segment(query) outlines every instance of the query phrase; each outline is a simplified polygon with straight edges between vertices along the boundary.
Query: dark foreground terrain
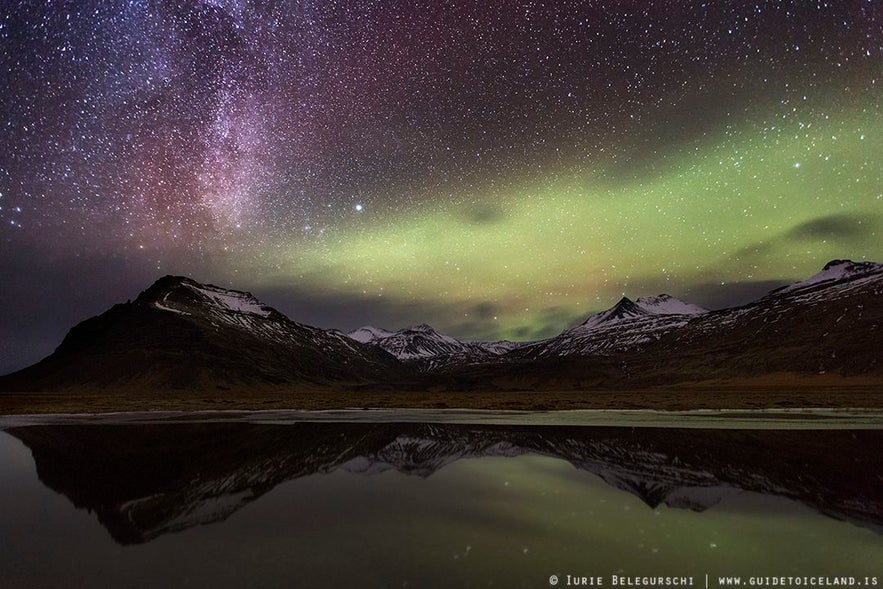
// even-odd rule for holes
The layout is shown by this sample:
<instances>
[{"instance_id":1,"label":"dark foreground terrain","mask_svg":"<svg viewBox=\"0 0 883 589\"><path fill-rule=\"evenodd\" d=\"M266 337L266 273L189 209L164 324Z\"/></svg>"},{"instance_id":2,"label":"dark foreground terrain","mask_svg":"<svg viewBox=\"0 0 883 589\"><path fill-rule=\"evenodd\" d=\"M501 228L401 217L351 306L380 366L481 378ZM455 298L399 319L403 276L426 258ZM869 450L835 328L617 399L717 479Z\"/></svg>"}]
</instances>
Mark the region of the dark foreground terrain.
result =
<instances>
[{"instance_id":1,"label":"dark foreground terrain","mask_svg":"<svg viewBox=\"0 0 883 589\"><path fill-rule=\"evenodd\" d=\"M687 387L625 390L552 391L532 392L528 391L418 392L397 391L304 389L294 390L223 392L178 391L161 393L96 390L92 391L0 394L0 414L55 413L94 413L125 411L173 410L177 411L290 409L317 410L352 408L454 408L503 410L642 409L669 410L788 408L883 408L883 387L871 380L828 378L807 380L784 376L777 379L765 379L741 383L696 385Z\"/></svg>"}]
</instances>

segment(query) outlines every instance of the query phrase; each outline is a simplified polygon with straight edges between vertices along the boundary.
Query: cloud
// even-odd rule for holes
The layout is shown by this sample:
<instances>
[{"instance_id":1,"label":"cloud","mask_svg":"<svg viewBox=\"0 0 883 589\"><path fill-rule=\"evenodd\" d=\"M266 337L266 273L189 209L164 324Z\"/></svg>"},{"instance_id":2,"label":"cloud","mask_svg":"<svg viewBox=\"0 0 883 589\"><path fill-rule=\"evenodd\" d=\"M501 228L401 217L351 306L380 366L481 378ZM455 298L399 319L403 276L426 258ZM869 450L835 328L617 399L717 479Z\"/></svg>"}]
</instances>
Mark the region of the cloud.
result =
<instances>
[{"instance_id":1,"label":"cloud","mask_svg":"<svg viewBox=\"0 0 883 589\"><path fill-rule=\"evenodd\" d=\"M472 308L472 312L480 319L485 320L491 319L499 313L499 307L492 302L488 301L480 302Z\"/></svg>"},{"instance_id":2,"label":"cloud","mask_svg":"<svg viewBox=\"0 0 883 589\"><path fill-rule=\"evenodd\" d=\"M789 284L793 281L786 279L775 280L739 281L722 283L718 282L709 282L696 284L689 288L689 301L708 309L719 309L743 305L758 299L776 288Z\"/></svg>"},{"instance_id":3,"label":"cloud","mask_svg":"<svg viewBox=\"0 0 883 589\"><path fill-rule=\"evenodd\" d=\"M561 306L552 306L544 309L528 323L506 330L503 334L504 338L519 341L535 341L558 335L563 331L583 321L589 313L585 311Z\"/></svg>"},{"instance_id":4,"label":"cloud","mask_svg":"<svg viewBox=\"0 0 883 589\"><path fill-rule=\"evenodd\" d=\"M872 217L849 214L835 214L816 218L800 224L786 233L785 238L791 240L805 240L828 239L851 240L871 235L876 219Z\"/></svg>"},{"instance_id":5,"label":"cloud","mask_svg":"<svg viewBox=\"0 0 883 589\"><path fill-rule=\"evenodd\" d=\"M851 251L854 246L859 246L873 236L877 230L880 217L875 215L839 214L832 214L815 218L801 223L769 239L753 243L737 250L732 257L736 261L751 263L782 256L795 245L813 243L842 248L837 251Z\"/></svg>"},{"instance_id":6,"label":"cloud","mask_svg":"<svg viewBox=\"0 0 883 589\"><path fill-rule=\"evenodd\" d=\"M505 210L501 206L490 203L482 203L468 206L464 211L464 217L467 223L474 225L490 225L501 222L506 216Z\"/></svg>"},{"instance_id":7,"label":"cloud","mask_svg":"<svg viewBox=\"0 0 883 589\"><path fill-rule=\"evenodd\" d=\"M459 338L480 339L498 332L499 326L494 317L501 312L499 306L489 301L478 302L459 300L445 302L426 300L413 300L390 296L373 296L355 292L332 292L319 287L312 288L301 284L264 286L253 288L242 286L263 301L298 322L327 329L333 328L348 331L367 325L394 330L421 323L428 323L440 331Z\"/></svg>"},{"instance_id":8,"label":"cloud","mask_svg":"<svg viewBox=\"0 0 883 589\"><path fill-rule=\"evenodd\" d=\"M546 308L529 317L524 317L524 324L517 323L506 306L496 302L460 300L443 302L428 300L410 300L391 296L377 297L355 292L333 293L317 287L313 289L300 285L279 285L248 288L246 284L241 286L295 321L322 328L336 328L346 332L365 325L394 330L420 323L428 323L441 332L460 339L490 341L505 339L532 341L555 335L583 320L588 311L560 306Z\"/></svg>"},{"instance_id":9,"label":"cloud","mask_svg":"<svg viewBox=\"0 0 883 589\"><path fill-rule=\"evenodd\" d=\"M773 253L778 244L781 244L782 240L780 239L757 242L737 250L733 256L734 259L743 260L755 258L763 258Z\"/></svg>"}]
</instances>

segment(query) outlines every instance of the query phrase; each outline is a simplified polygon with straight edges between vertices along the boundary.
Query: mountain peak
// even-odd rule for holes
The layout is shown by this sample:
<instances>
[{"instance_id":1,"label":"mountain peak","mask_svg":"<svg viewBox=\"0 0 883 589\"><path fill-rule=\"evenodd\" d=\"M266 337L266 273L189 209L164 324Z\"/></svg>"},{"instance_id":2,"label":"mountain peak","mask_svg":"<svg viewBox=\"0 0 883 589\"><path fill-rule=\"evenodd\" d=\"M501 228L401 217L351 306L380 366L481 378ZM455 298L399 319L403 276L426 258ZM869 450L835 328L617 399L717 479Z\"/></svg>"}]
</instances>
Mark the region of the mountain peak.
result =
<instances>
[{"instance_id":1,"label":"mountain peak","mask_svg":"<svg viewBox=\"0 0 883 589\"><path fill-rule=\"evenodd\" d=\"M648 315L650 313L640 307L627 297L623 296L614 306L604 311L589 316L577 329L588 329L596 327L603 324L615 323L627 319Z\"/></svg>"},{"instance_id":2,"label":"mountain peak","mask_svg":"<svg viewBox=\"0 0 883 589\"><path fill-rule=\"evenodd\" d=\"M140 294L136 301L164 311L187 315L199 309L204 309L268 317L275 311L262 303L249 292L227 289L209 284L203 284L184 276L165 275Z\"/></svg>"},{"instance_id":3,"label":"mountain peak","mask_svg":"<svg viewBox=\"0 0 883 589\"><path fill-rule=\"evenodd\" d=\"M697 305L689 303L664 293L653 297L641 297L636 300L636 305L653 314L662 315L696 315L706 313L707 310Z\"/></svg>"},{"instance_id":4,"label":"mountain peak","mask_svg":"<svg viewBox=\"0 0 883 589\"><path fill-rule=\"evenodd\" d=\"M879 271L883 270L883 264L868 261L856 262L846 259L837 259L829 262L822 268L822 272L826 272L839 273L845 276Z\"/></svg>"},{"instance_id":5,"label":"mountain peak","mask_svg":"<svg viewBox=\"0 0 883 589\"><path fill-rule=\"evenodd\" d=\"M591 315L580 325L576 329L583 330L595 328L601 325L613 324L624 320L657 315L696 315L706 313L706 309L693 304L687 303L670 295L664 293L653 297L642 297L634 301L624 296L612 307L604 311Z\"/></svg>"},{"instance_id":6,"label":"mountain peak","mask_svg":"<svg viewBox=\"0 0 883 589\"><path fill-rule=\"evenodd\" d=\"M155 298L157 295L161 296L166 294L183 285L199 285L199 283L189 277L177 275L166 275L159 278L139 295L138 299L146 300Z\"/></svg>"},{"instance_id":7,"label":"mountain peak","mask_svg":"<svg viewBox=\"0 0 883 589\"><path fill-rule=\"evenodd\" d=\"M822 269L823 271L831 269L837 267L844 267L855 263L850 260L844 259L836 259L830 261L824 265Z\"/></svg>"},{"instance_id":8,"label":"mountain peak","mask_svg":"<svg viewBox=\"0 0 883 589\"><path fill-rule=\"evenodd\" d=\"M364 327L347 334L350 338L379 347L401 360L438 360L457 356L475 358L485 358L489 355L499 356L517 346L510 342L465 342L440 333L428 324L423 323L392 332L371 327Z\"/></svg>"},{"instance_id":9,"label":"mountain peak","mask_svg":"<svg viewBox=\"0 0 883 589\"><path fill-rule=\"evenodd\" d=\"M857 262L845 259L836 259L825 264L821 271L805 280L796 282L771 292L770 295L781 295L803 290L810 287L819 288L874 274L883 274L883 264L869 261Z\"/></svg>"},{"instance_id":10,"label":"mountain peak","mask_svg":"<svg viewBox=\"0 0 883 589\"><path fill-rule=\"evenodd\" d=\"M371 326L363 326L346 334L350 338L363 343L368 343L378 339L389 337L395 333L384 329Z\"/></svg>"},{"instance_id":11,"label":"mountain peak","mask_svg":"<svg viewBox=\"0 0 883 589\"><path fill-rule=\"evenodd\" d=\"M633 301L627 297L623 296L612 308L607 310L617 317L623 314L628 315L633 314L640 311L640 307Z\"/></svg>"}]
</instances>

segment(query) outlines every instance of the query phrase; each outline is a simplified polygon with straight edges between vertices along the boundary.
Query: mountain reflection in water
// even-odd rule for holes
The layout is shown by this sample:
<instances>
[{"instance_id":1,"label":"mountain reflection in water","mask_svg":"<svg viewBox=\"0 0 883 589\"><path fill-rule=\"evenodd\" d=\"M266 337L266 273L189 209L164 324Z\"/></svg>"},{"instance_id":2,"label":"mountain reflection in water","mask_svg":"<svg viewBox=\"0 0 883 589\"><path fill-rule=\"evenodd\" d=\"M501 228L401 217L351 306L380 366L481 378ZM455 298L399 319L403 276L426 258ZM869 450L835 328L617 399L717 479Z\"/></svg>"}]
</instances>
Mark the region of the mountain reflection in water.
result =
<instances>
[{"instance_id":1,"label":"mountain reflection in water","mask_svg":"<svg viewBox=\"0 0 883 589\"><path fill-rule=\"evenodd\" d=\"M883 444L883 431L797 431L643 428L467 425L406 423L300 423L281 425L242 423L175 423L127 425L44 425L6 429L32 451L40 482L70 499L76 507L92 511L118 544L143 544L168 533L223 520L285 481L338 470L367 475L390 470L423 478L463 458L520 456L530 454L561 459L640 499L650 507L665 506L702 511L741 490L793 499L820 513L881 532L883 528L883 496L879 451Z\"/></svg>"}]
</instances>

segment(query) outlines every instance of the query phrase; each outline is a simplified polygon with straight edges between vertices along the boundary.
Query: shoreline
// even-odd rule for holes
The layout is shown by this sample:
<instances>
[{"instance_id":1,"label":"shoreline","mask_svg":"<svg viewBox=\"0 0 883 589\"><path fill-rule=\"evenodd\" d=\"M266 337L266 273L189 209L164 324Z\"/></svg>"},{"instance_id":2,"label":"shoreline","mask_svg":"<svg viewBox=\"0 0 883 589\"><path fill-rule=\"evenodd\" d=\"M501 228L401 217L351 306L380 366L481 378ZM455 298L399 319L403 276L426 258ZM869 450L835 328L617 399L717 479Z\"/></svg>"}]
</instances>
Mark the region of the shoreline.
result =
<instances>
[{"instance_id":1,"label":"shoreline","mask_svg":"<svg viewBox=\"0 0 883 589\"><path fill-rule=\"evenodd\" d=\"M496 426L638 427L662 428L823 430L840 429L883 429L883 409L856 408L841 408L734 409L670 411L648 409L554 410L549 411L391 408L386 409L282 410L250 410L143 411L91 413L57 413L0 415L0 430L17 427L52 425L141 425L203 423L248 423L266 425L289 425L299 423L427 423Z\"/></svg>"},{"instance_id":2,"label":"shoreline","mask_svg":"<svg viewBox=\"0 0 883 589\"><path fill-rule=\"evenodd\" d=\"M152 391L138 390L78 390L47 392L0 392L0 415L51 414L93 414L170 411L186 412L203 411L325 411L349 409L398 409L514 411L628 410L683 411L834 409L863 408L869 410L883 410L883 385L865 382L846 385L784 386L767 383L742 386L728 383L654 388L545 391L400 391L342 388L333 389L315 386L295 389L239 390Z\"/></svg>"}]
</instances>

